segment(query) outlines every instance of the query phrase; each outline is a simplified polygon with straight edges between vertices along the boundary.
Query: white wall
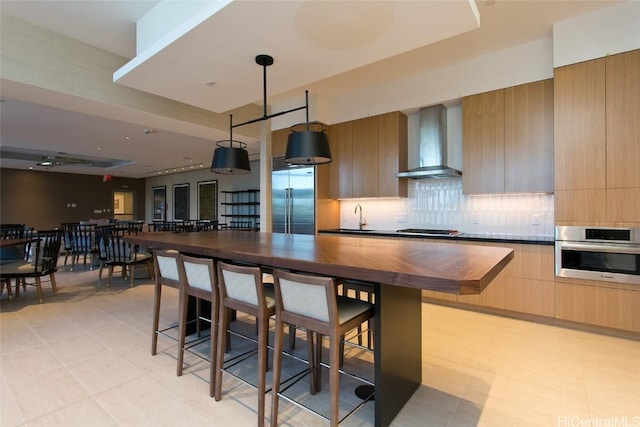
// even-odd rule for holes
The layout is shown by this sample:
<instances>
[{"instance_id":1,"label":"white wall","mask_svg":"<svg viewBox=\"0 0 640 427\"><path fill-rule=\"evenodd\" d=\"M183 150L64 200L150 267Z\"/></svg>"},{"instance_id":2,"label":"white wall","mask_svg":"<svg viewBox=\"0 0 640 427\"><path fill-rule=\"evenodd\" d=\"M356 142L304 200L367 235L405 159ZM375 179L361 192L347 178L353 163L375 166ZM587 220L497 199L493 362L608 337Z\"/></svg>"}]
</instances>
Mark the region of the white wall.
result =
<instances>
[{"instance_id":1,"label":"white wall","mask_svg":"<svg viewBox=\"0 0 640 427\"><path fill-rule=\"evenodd\" d=\"M553 27L553 62L554 68L593 59L599 58L640 48L640 1L629 1L617 6L605 9L599 12L585 15L555 23Z\"/></svg>"}]
</instances>

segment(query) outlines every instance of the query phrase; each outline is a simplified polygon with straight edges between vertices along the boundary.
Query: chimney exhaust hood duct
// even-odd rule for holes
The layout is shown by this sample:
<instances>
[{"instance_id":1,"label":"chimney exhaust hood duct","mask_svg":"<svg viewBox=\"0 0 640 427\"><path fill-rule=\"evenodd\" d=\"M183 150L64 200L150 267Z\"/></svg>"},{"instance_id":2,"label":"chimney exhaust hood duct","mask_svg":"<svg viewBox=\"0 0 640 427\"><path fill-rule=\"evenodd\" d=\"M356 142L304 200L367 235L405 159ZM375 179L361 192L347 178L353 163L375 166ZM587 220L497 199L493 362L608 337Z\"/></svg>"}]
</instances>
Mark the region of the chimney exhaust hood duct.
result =
<instances>
[{"instance_id":1,"label":"chimney exhaust hood duct","mask_svg":"<svg viewBox=\"0 0 640 427\"><path fill-rule=\"evenodd\" d=\"M396 176L400 178L421 179L458 177L462 175L461 171L449 166L447 158L447 110L445 106L441 104L420 109L419 150L420 167L406 171L399 172Z\"/></svg>"}]
</instances>

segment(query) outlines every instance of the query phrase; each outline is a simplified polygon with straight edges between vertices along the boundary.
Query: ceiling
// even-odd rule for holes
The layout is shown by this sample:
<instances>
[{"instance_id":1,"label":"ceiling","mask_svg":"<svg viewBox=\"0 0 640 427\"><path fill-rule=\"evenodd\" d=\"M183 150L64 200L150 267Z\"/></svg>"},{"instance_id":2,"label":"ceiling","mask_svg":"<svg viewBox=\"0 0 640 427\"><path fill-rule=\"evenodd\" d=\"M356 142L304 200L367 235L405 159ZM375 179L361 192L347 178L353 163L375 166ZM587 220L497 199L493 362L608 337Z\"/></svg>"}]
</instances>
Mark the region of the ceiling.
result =
<instances>
[{"instance_id":1,"label":"ceiling","mask_svg":"<svg viewBox=\"0 0 640 427\"><path fill-rule=\"evenodd\" d=\"M618 3L614 1L534 1L484 0L474 2L481 20L478 28L474 8L464 1L363 2L349 1L174 1L169 4L190 10L191 17L149 26L152 38L136 53L136 23L140 18L142 29L160 1L23 1L1 0L0 12L118 55L129 60L122 68L113 70L115 83L219 114L250 104L263 104L263 70L252 61L256 54L272 54L276 62L267 69L268 103L304 103L304 90L327 99L397 80L508 47L551 36L552 23ZM102 175L107 174L139 178L209 166L215 141L228 138L228 126L196 126L180 120L166 120L144 111L127 109L114 105L87 103L71 107L67 95L2 79L0 96L2 167ZM49 167L36 165L39 156L79 159L83 161ZM256 138L247 138L250 153L257 155Z\"/></svg>"}]
</instances>

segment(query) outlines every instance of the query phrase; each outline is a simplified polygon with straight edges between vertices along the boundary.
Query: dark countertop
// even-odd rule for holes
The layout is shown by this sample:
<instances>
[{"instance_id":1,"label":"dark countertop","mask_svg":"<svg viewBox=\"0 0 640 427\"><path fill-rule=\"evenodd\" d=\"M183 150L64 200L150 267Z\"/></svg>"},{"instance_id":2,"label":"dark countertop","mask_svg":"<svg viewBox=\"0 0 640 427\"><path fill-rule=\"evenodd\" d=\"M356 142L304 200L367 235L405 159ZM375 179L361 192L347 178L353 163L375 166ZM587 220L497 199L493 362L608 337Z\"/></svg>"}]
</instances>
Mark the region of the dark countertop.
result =
<instances>
[{"instance_id":1,"label":"dark countertop","mask_svg":"<svg viewBox=\"0 0 640 427\"><path fill-rule=\"evenodd\" d=\"M361 231L356 229L325 229L323 230L318 230L318 234L334 234L363 237L371 236L380 237L396 237L411 239L428 239L474 241L501 243L535 244L542 245L554 245L554 237L527 236L483 233L461 233L455 236L445 235L431 235L407 233L402 233L392 230L370 230L366 229Z\"/></svg>"}]
</instances>

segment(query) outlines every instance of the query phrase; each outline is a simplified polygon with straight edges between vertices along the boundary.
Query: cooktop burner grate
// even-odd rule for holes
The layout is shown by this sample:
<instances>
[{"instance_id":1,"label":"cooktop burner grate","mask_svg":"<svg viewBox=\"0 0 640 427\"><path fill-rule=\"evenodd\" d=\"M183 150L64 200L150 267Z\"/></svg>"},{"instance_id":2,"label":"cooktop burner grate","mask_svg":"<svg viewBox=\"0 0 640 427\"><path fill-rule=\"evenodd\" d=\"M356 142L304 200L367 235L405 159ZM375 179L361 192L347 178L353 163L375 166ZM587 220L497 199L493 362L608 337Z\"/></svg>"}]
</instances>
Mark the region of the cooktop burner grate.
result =
<instances>
[{"instance_id":1,"label":"cooktop burner grate","mask_svg":"<svg viewBox=\"0 0 640 427\"><path fill-rule=\"evenodd\" d=\"M434 229L432 229L407 228L409 229L401 229L396 231L399 233L426 234L431 235L445 235L454 236L460 233L456 230Z\"/></svg>"}]
</instances>

